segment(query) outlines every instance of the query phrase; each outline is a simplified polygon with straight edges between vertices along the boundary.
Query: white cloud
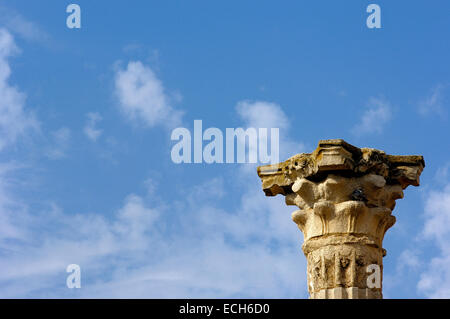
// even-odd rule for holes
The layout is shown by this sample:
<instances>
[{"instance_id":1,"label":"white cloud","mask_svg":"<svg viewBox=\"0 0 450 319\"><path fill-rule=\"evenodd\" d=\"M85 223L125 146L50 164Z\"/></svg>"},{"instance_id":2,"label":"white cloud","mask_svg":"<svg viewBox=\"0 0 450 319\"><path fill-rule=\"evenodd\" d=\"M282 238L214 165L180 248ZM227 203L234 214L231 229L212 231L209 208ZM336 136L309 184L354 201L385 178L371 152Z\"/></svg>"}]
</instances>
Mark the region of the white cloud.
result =
<instances>
[{"instance_id":1,"label":"white cloud","mask_svg":"<svg viewBox=\"0 0 450 319\"><path fill-rule=\"evenodd\" d=\"M447 249L450 253L450 247L447 246L450 241L450 185L448 185L441 191L431 191L428 195L425 207L425 215L424 236L427 238L436 240L436 241L442 249Z\"/></svg>"},{"instance_id":2,"label":"white cloud","mask_svg":"<svg viewBox=\"0 0 450 319\"><path fill-rule=\"evenodd\" d=\"M33 114L25 109L25 95L16 88L8 83L9 78L11 74L11 70L8 62L8 58L17 52L17 48L14 42L12 35L6 30L0 28L0 150L16 142L19 137L25 136L28 131L37 130L39 126Z\"/></svg>"},{"instance_id":3,"label":"white cloud","mask_svg":"<svg viewBox=\"0 0 450 319\"><path fill-rule=\"evenodd\" d=\"M173 127L180 124L181 120L182 112L174 109L170 104L170 99L166 94L162 83L157 77L151 68L138 61L130 61L125 69L120 69L116 72L115 79L115 84L116 94L119 100L119 105L122 112L131 120L137 120L151 127L158 125Z\"/></svg>"},{"instance_id":4,"label":"white cloud","mask_svg":"<svg viewBox=\"0 0 450 319\"><path fill-rule=\"evenodd\" d=\"M447 163L438 168L434 177L434 180L438 183L446 182L446 181L450 180L450 162L447 162Z\"/></svg>"},{"instance_id":5,"label":"white cloud","mask_svg":"<svg viewBox=\"0 0 450 319\"><path fill-rule=\"evenodd\" d=\"M299 153L303 152L305 148L304 144L296 142L289 138L289 129L291 125L288 116L285 114L280 105L265 101L255 101L245 100L237 103L236 107L236 111L243 122L245 128L254 128L258 130L260 128L268 128L268 134L270 137L270 128L279 128L279 156L281 159L285 159ZM261 144L270 145L271 142L269 138L265 140L261 140ZM253 169L252 165L247 168ZM241 140L240 143L244 143L246 142ZM262 139L259 135L257 139Z\"/></svg>"},{"instance_id":6,"label":"white cloud","mask_svg":"<svg viewBox=\"0 0 450 319\"><path fill-rule=\"evenodd\" d=\"M254 167L250 170L236 170L226 179L216 177L208 181L192 185L180 196L171 196L169 202L155 199L155 189L161 189L154 179L150 181L153 191L147 194L148 198L132 194L126 197L122 207L109 214L69 214L54 205L30 218L18 222L16 214L13 221L26 231L25 239L19 243L8 244L10 251L6 256L0 256L0 297L42 297L45 291L45 297L73 297L76 292L70 291L64 285L66 276L65 267L73 263L81 265L82 273L96 280L82 283L82 288L76 296L84 297L157 298L272 297L303 298L307 296L306 281L306 261L300 249L302 235L290 218L291 208L286 206L282 197L266 198L263 192ZM263 121L258 113L248 112L258 117L244 116L251 123L271 126L269 122ZM233 209L223 210L219 201L234 197ZM280 108L267 108L266 113L274 110L278 117L275 123L283 123L285 117ZM239 180L230 193L226 184L228 180Z\"/></svg>"},{"instance_id":7,"label":"white cloud","mask_svg":"<svg viewBox=\"0 0 450 319\"><path fill-rule=\"evenodd\" d=\"M444 92L448 85L439 84L431 90L431 94L426 98L419 103L418 110L421 115L436 114L440 116L446 116L446 111L444 106L446 102Z\"/></svg>"},{"instance_id":8,"label":"white cloud","mask_svg":"<svg viewBox=\"0 0 450 319\"><path fill-rule=\"evenodd\" d=\"M27 19L13 9L4 6L0 4L0 27L2 26L10 30L17 35L22 37L27 40L38 42L45 42L49 40L50 36L40 26L33 22Z\"/></svg>"},{"instance_id":9,"label":"white cloud","mask_svg":"<svg viewBox=\"0 0 450 319\"><path fill-rule=\"evenodd\" d=\"M397 259L398 260L397 265L397 275L402 272L406 269L412 269L417 270L422 264L420 257L420 253L421 252L416 249L406 249L401 253Z\"/></svg>"},{"instance_id":10,"label":"white cloud","mask_svg":"<svg viewBox=\"0 0 450 319\"><path fill-rule=\"evenodd\" d=\"M29 234L28 245L9 245L11 252L0 258L0 297L41 296L39 292L46 291L46 297L64 297L68 292L64 285L65 267L72 262L82 266L82 272L98 279L82 286L81 297L137 297L179 298L194 297L306 297L305 262L300 250L300 234L289 216L289 209L281 198L277 200L266 198L260 188L250 187L241 198L236 210L226 211L216 207L215 194L223 184L216 179L203 185L199 185L187 194L186 199L175 200L169 206L149 207L145 199L134 194L127 196L122 207L114 215L107 219L101 215L89 214L68 215L55 206L32 221L21 224L22 228L40 231ZM253 186L260 186L253 177ZM39 242L34 241L39 236Z\"/></svg>"},{"instance_id":11,"label":"white cloud","mask_svg":"<svg viewBox=\"0 0 450 319\"><path fill-rule=\"evenodd\" d=\"M437 247L440 254L436 257L432 258L430 262L426 264L426 269L421 275L420 280L417 286L420 292L431 298L450 298L450 208L450 183L442 191L432 191L428 194L425 206L425 211L424 216L425 222L422 235L423 239L432 241Z\"/></svg>"},{"instance_id":12,"label":"white cloud","mask_svg":"<svg viewBox=\"0 0 450 319\"><path fill-rule=\"evenodd\" d=\"M99 129L96 128L96 124L100 121L102 120L102 118L99 113L95 112L95 113L91 112L86 115L87 117L87 121L83 130L84 134L92 141L95 142L101 135L103 131Z\"/></svg>"},{"instance_id":13,"label":"white cloud","mask_svg":"<svg viewBox=\"0 0 450 319\"><path fill-rule=\"evenodd\" d=\"M13 240L23 239L28 230L22 228L21 223L27 218L27 214L25 206L23 203L13 196L11 189L16 182L13 176L13 172L19 168L15 163L0 163L0 248L5 251L9 250L5 244L6 240Z\"/></svg>"},{"instance_id":14,"label":"white cloud","mask_svg":"<svg viewBox=\"0 0 450 319\"><path fill-rule=\"evenodd\" d=\"M263 128L273 128L288 129L289 125L289 121L287 117L284 113L280 106L277 104L264 101L253 101L245 100L237 103L236 110L239 115L248 127Z\"/></svg>"},{"instance_id":15,"label":"white cloud","mask_svg":"<svg viewBox=\"0 0 450 319\"><path fill-rule=\"evenodd\" d=\"M0 247L4 248L0 257L0 296L4 298L15 297L73 297L75 293L82 297L267 297L306 297L306 262L299 248L301 235L290 217L291 208L285 207L283 198L269 199L264 196L255 170L247 172L235 171L235 178L245 185L238 198L228 192L222 179L216 178L189 188L185 197L170 197L169 203L150 206L150 199L132 193L126 197L121 208L108 212L76 214L63 210L53 203L44 211L35 211L29 215L22 198L14 198L0 177ZM130 62L125 70L119 70L116 75L116 90L122 111L131 119L139 119L149 126L174 124L180 122L181 114L170 106L161 83L150 69L139 62ZM243 120L252 125L270 125L269 118L278 126L288 127L287 118L278 105L258 103L240 112ZM53 143L46 155L56 159L65 156L72 132L67 128L63 127L52 133ZM65 288L66 265L73 263L79 264L85 277L97 279L85 282L82 276L82 289L78 292ZM235 209L222 210L216 201L227 196L233 196ZM11 45L0 45L0 49L12 49ZM154 181L151 186L158 188Z\"/></svg>"},{"instance_id":16,"label":"white cloud","mask_svg":"<svg viewBox=\"0 0 450 319\"><path fill-rule=\"evenodd\" d=\"M45 153L47 157L54 160L61 159L66 157L66 153L68 148L71 136L71 132L69 128L63 127L51 133L52 140L51 146L47 149Z\"/></svg>"},{"instance_id":17,"label":"white cloud","mask_svg":"<svg viewBox=\"0 0 450 319\"><path fill-rule=\"evenodd\" d=\"M355 135L370 134L374 133L378 134L382 133L385 126L392 118L392 112L390 103L384 100L377 98L370 98L366 110L363 114L361 118L359 123L355 125L352 129L352 133Z\"/></svg>"}]
</instances>

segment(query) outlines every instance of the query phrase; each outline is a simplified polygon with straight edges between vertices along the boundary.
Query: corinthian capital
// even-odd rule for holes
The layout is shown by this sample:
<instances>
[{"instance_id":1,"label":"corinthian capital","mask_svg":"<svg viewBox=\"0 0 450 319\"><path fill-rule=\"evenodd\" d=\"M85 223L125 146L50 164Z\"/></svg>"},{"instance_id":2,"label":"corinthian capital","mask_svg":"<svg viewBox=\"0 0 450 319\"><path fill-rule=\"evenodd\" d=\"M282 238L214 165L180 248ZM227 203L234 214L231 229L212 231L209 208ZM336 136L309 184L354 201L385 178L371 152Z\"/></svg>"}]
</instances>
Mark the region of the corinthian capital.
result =
<instances>
[{"instance_id":1,"label":"corinthian capital","mask_svg":"<svg viewBox=\"0 0 450 319\"><path fill-rule=\"evenodd\" d=\"M419 177L425 165L423 156L400 156L388 155L382 151L370 148L358 148L340 139L320 141L316 150L310 154L298 154L281 163L258 167L258 174L261 179L266 196L284 195L287 205L296 205L299 209L292 214L292 218L304 235L303 251L308 261L308 288L311 298L382 298L382 258L387 254L382 244L386 231L393 226L396 220L392 213L396 200L403 197L403 190L410 185L419 186ZM371 275L376 276L378 268L380 278L372 280Z\"/></svg>"}]
</instances>

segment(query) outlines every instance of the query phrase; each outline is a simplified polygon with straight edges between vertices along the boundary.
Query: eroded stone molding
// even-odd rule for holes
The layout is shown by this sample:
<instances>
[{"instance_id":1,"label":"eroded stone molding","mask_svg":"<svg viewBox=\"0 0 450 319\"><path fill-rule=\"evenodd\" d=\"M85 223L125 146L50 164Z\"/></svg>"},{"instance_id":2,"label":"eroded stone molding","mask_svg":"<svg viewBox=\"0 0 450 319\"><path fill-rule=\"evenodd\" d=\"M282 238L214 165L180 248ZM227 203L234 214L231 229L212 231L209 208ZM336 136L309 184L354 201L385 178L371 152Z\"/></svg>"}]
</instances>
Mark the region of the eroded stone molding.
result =
<instances>
[{"instance_id":1,"label":"eroded stone molding","mask_svg":"<svg viewBox=\"0 0 450 319\"><path fill-rule=\"evenodd\" d=\"M321 140L316 150L310 154L298 154L281 163L257 167L266 196L285 195L286 205L296 205L299 209L292 214L292 218L304 235L303 251L307 259L308 267L308 288L311 298L382 298L382 286L368 286L368 267L375 264L382 271L382 258L387 254L382 244L386 231L393 226L396 220L392 213L397 199L403 198L403 190L410 185L418 186L420 174L425 166L423 156L406 156L388 155L382 151L370 148L358 148L340 139Z\"/></svg>"}]
</instances>

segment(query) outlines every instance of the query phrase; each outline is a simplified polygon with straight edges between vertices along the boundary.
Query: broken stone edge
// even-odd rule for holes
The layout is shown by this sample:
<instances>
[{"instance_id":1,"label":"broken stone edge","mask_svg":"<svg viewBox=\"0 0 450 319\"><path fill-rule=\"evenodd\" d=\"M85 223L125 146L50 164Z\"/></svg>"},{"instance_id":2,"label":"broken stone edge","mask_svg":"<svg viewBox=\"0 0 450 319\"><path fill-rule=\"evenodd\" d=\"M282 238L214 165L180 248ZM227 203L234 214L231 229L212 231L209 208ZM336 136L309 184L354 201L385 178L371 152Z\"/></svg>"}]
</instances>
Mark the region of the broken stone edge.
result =
<instances>
[{"instance_id":1,"label":"broken stone edge","mask_svg":"<svg viewBox=\"0 0 450 319\"><path fill-rule=\"evenodd\" d=\"M371 148L358 148L346 142L342 139L332 139L328 140L320 140L316 149L313 153L303 153L295 155L283 162L275 164L260 166L257 168L257 172L262 181L262 186L266 196L274 196L279 194L286 195L293 193L292 186L297 178L304 178L314 181L319 181L324 179L330 174L336 174L346 176L360 176L371 173L379 175L384 177L387 184L393 185L398 183L404 190L408 185L419 186L420 180L420 175L425 165L423 156L415 155L402 156L400 155L388 155L383 151Z\"/></svg>"}]
</instances>

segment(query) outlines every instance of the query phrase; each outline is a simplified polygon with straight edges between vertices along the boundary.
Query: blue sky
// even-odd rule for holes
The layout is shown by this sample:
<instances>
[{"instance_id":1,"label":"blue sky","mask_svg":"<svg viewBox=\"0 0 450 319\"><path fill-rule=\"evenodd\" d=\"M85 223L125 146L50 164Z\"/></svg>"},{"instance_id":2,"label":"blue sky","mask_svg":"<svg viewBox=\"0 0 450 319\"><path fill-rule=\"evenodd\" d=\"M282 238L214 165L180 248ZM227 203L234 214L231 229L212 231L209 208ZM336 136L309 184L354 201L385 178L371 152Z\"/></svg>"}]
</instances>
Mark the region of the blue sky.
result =
<instances>
[{"instance_id":1,"label":"blue sky","mask_svg":"<svg viewBox=\"0 0 450 319\"><path fill-rule=\"evenodd\" d=\"M280 160L298 153L313 151L320 139L341 138L357 146L379 148L391 154L423 154L426 164L419 188L409 187L393 212L398 221L387 233L383 244L388 253L384 260L384 295L388 298L450 297L450 169L449 138L450 67L449 58L450 3L446 1L373 1L381 7L382 29L367 29L366 24L368 1L195 1L133 1L19 1L0 1L0 268L0 297L55 297L242 297L307 298L306 263L301 249L302 235L289 217L295 207L286 207L282 197L264 198L254 164L174 164L171 159L171 130L179 126L192 130L194 120L201 119L204 127L280 127ZM73 2L81 6L82 29L66 28L66 6ZM82 271L82 289L66 288L66 265L79 264ZM143 82L141 91L133 83L133 79Z\"/></svg>"}]
</instances>

